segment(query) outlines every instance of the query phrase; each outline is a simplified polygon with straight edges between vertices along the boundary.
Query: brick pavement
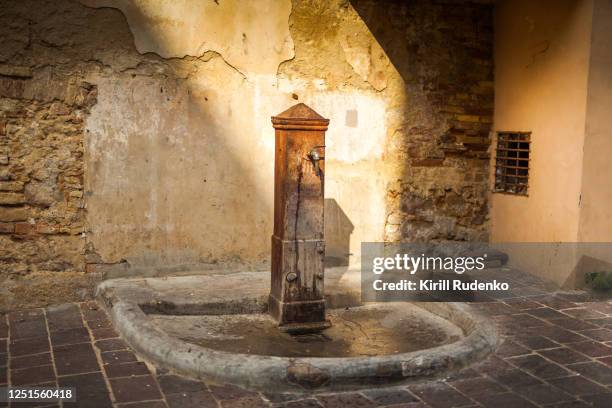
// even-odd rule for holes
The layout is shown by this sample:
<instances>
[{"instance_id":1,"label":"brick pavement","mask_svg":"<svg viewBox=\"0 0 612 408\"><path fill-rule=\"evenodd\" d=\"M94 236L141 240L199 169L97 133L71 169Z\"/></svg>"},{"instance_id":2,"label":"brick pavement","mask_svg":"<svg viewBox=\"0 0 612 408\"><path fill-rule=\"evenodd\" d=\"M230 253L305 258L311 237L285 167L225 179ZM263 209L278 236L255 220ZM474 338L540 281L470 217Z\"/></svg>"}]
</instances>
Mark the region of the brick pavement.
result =
<instances>
[{"instance_id":1,"label":"brick pavement","mask_svg":"<svg viewBox=\"0 0 612 408\"><path fill-rule=\"evenodd\" d=\"M550 295L525 288L524 295L471 305L493 319L505 336L505 341L495 354L481 363L442 380L431 380L405 386L318 395L258 393L229 385L221 385L191 380L149 366L135 355L113 329L105 313L93 302L19 311L0 316L0 385L72 386L77 388L78 403L63 403L64 407L166 408L211 407L221 408L258 407L316 408L349 407L362 408L379 407L407 408L428 407L539 407L562 408L594 406L599 407L612 407L612 302L584 303L580 295ZM56 404L23 404L12 404L17 407L56 407Z\"/></svg>"}]
</instances>

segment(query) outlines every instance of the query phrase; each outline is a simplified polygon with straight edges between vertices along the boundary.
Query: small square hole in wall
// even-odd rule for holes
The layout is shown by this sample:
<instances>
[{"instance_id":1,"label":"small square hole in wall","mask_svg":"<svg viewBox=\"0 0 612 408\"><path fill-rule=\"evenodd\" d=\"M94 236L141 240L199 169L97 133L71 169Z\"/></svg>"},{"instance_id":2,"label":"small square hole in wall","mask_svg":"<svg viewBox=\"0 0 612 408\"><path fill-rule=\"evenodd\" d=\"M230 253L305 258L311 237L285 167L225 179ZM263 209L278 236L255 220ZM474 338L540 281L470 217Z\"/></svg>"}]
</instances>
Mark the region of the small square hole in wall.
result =
<instances>
[{"instance_id":1,"label":"small square hole in wall","mask_svg":"<svg viewBox=\"0 0 612 408\"><path fill-rule=\"evenodd\" d=\"M357 127L358 125L358 112L356 109L346 110L345 123L345 125L349 127Z\"/></svg>"},{"instance_id":2,"label":"small square hole in wall","mask_svg":"<svg viewBox=\"0 0 612 408\"><path fill-rule=\"evenodd\" d=\"M500 192L518 195L528 195L529 168L531 132L497 132L497 141L494 192Z\"/></svg>"}]
</instances>

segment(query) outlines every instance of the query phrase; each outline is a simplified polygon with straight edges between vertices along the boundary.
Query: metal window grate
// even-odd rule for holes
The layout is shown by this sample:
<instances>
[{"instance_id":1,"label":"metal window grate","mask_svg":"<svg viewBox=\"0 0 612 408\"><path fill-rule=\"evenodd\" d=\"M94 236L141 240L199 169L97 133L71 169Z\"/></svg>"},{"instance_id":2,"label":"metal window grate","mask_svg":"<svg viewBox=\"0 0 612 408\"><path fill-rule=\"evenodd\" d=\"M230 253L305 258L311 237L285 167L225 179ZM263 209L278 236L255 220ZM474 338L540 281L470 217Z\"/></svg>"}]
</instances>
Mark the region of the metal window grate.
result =
<instances>
[{"instance_id":1,"label":"metal window grate","mask_svg":"<svg viewBox=\"0 0 612 408\"><path fill-rule=\"evenodd\" d=\"M530 132L498 132L497 137L495 180L494 191L519 195L528 195L528 190L529 162L530 158Z\"/></svg>"}]
</instances>

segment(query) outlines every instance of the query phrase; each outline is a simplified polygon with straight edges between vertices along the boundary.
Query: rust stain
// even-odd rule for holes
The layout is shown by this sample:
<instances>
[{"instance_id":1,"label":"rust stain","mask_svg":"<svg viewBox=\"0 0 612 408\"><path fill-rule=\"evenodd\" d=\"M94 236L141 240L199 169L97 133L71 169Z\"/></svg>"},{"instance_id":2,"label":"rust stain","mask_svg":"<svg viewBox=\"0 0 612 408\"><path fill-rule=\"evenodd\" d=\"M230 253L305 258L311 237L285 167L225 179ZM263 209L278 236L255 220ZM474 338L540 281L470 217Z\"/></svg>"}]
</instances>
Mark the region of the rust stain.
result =
<instances>
[{"instance_id":1,"label":"rust stain","mask_svg":"<svg viewBox=\"0 0 612 408\"><path fill-rule=\"evenodd\" d=\"M314 161L312 166L305 166L303 161L309 161L309 154L316 148L321 148L325 142L325 131L329 122L305 105L300 103L272 119L276 134L275 177L275 197L274 234L272 238L272 265L270 303L270 312L281 326L290 326L300 331L315 331L328 326L325 316L325 303L323 291L323 284L324 234L323 212L324 200L324 173Z\"/></svg>"}]
</instances>

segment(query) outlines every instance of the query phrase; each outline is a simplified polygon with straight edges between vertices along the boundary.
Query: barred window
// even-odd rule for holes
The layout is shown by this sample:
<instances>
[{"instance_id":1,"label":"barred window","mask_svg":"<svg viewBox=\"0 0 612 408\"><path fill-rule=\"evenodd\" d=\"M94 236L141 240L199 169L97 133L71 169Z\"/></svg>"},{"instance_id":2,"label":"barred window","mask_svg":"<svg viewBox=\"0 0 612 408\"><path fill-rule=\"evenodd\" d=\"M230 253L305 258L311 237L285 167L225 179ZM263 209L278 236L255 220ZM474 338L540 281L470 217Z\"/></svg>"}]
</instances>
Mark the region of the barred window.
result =
<instances>
[{"instance_id":1,"label":"barred window","mask_svg":"<svg viewBox=\"0 0 612 408\"><path fill-rule=\"evenodd\" d=\"M530 140L531 132L498 132L497 137L495 180L494 191L519 195L527 195L528 191L530 148Z\"/></svg>"}]
</instances>

